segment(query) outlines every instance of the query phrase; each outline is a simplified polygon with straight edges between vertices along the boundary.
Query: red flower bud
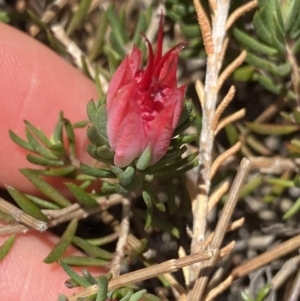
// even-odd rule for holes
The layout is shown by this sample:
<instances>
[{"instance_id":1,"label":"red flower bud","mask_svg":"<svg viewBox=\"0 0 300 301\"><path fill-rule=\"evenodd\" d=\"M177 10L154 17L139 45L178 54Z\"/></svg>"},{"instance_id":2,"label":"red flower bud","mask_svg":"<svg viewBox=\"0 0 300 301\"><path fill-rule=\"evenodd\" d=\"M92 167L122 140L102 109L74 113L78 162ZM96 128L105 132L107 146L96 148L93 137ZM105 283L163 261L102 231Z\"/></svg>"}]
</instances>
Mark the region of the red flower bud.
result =
<instances>
[{"instance_id":1,"label":"red flower bud","mask_svg":"<svg viewBox=\"0 0 300 301\"><path fill-rule=\"evenodd\" d=\"M182 111L185 87L177 87L177 81L176 77L178 56L184 44L179 44L167 52L166 54L162 55L163 32L163 15L161 17L159 28L156 53L154 54L152 47L149 41L145 38L148 48L149 55L146 69L140 69L142 58L142 53L135 45L131 54L125 57L111 79L107 94L107 133L110 145L113 151L115 151L114 164L120 167L124 167L130 164L134 159L139 157L149 145L151 149L151 156L150 165L154 164L164 156L169 146L172 135L177 125Z\"/></svg>"}]
</instances>

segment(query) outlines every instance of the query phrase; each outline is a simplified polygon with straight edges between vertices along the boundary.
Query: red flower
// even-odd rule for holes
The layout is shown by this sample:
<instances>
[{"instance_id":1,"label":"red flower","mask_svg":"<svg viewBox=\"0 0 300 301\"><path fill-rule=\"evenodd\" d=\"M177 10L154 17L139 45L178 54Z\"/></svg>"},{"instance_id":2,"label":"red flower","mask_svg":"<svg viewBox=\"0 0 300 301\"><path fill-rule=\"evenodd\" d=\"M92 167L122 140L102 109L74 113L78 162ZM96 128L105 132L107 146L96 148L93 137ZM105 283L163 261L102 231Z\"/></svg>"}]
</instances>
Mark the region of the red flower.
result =
<instances>
[{"instance_id":1,"label":"red flower","mask_svg":"<svg viewBox=\"0 0 300 301\"><path fill-rule=\"evenodd\" d=\"M177 87L177 81L176 77L178 56L184 44L177 45L162 56L163 30L163 15L161 17L159 28L156 53L154 54L152 47L149 41L145 38L148 46L149 57L146 69L140 69L142 58L141 50L134 46L132 53L125 58L116 71L111 79L107 94L107 133L110 145L113 151L115 151L114 164L120 167L124 167L130 164L134 159L139 157L149 145L151 149L151 158L150 165L154 164L164 156L168 149L173 132L176 127L182 111L185 86Z\"/></svg>"}]
</instances>

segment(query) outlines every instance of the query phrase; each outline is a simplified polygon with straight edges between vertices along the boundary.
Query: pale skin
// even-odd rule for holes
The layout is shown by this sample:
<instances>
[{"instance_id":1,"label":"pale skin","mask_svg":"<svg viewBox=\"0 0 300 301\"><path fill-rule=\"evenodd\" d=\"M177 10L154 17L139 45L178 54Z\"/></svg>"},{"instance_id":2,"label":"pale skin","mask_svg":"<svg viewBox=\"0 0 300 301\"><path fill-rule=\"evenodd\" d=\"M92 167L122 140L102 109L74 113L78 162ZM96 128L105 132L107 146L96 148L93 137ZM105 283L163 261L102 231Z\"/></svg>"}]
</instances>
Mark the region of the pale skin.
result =
<instances>
[{"instance_id":1,"label":"pale skin","mask_svg":"<svg viewBox=\"0 0 300 301\"><path fill-rule=\"evenodd\" d=\"M95 85L68 63L40 43L11 27L0 23L0 101L1 105L0 118L1 123L0 130L0 186L10 185L22 191L32 193L36 192L33 186L18 172L19 168L31 166L25 159L26 152L12 142L8 135L8 129L12 130L24 138L24 125L23 120L25 119L44 130L47 135L51 134L58 117L59 110L63 110L65 116L73 122L86 119L86 102L92 98L97 99ZM26 234L19 234L13 248L6 258L0 262L0 288L1 296L11 300L26 301L35 300L52 301L56 300L59 293L69 295L72 291L64 287L64 282L68 277L57 264L46 265L42 262L59 239L50 233L39 234L32 231ZM85 130L77 131L78 148L80 159L88 163L89 159L85 152L86 141ZM5 241L6 237L0 236L0 245ZM71 249L69 253L79 253L75 249Z\"/></svg>"}]
</instances>

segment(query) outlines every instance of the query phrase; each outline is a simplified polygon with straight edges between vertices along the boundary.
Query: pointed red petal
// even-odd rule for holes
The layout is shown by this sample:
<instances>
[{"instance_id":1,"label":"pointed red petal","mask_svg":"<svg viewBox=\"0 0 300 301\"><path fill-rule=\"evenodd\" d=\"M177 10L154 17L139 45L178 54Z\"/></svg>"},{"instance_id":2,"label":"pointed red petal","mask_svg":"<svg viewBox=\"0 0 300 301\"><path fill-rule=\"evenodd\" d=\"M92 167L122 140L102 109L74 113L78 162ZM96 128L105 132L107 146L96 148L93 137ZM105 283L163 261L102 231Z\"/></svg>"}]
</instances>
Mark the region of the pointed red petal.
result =
<instances>
[{"instance_id":1,"label":"pointed red petal","mask_svg":"<svg viewBox=\"0 0 300 301\"><path fill-rule=\"evenodd\" d=\"M139 68L141 64L142 58L142 54L140 50L134 45L132 52L129 57L129 65L132 72L132 73L133 78L135 74Z\"/></svg>"},{"instance_id":2,"label":"pointed red petal","mask_svg":"<svg viewBox=\"0 0 300 301\"><path fill-rule=\"evenodd\" d=\"M163 13L161 13L159 25L159 27L157 41L156 51L154 61L154 66L156 66L159 62L162 56L163 38L163 24L164 18Z\"/></svg>"},{"instance_id":3,"label":"pointed red petal","mask_svg":"<svg viewBox=\"0 0 300 301\"><path fill-rule=\"evenodd\" d=\"M119 90L125 85L132 79L132 74L129 63L129 58L130 57L126 56L113 75L110 81L107 93L107 101L106 99L108 112L109 112L116 93Z\"/></svg>"},{"instance_id":4,"label":"pointed red petal","mask_svg":"<svg viewBox=\"0 0 300 301\"><path fill-rule=\"evenodd\" d=\"M153 67L154 57L153 50L152 46L149 41L146 37L144 37L148 47L148 63L143 75L143 77L140 83L139 84L141 90L146 90L149 86L151 82L153 71Z\"/></svg>"}]
</instances>

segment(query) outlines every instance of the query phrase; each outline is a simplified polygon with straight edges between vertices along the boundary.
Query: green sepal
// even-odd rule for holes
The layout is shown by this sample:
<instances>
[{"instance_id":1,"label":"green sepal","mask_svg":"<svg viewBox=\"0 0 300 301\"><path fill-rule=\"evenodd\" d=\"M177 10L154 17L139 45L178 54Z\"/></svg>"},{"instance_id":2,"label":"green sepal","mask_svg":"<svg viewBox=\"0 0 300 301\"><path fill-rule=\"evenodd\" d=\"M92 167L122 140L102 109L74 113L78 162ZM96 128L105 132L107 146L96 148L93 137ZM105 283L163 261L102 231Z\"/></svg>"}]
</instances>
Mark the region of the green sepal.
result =
<instances>
[{"instance_id":1,"label":"green sepal","mask_svg":"<svg viewBox=\"0 0 300 301\"><path fill-rule=\"evenodd\" d=\"M20 169L20 171L36 188L53 201L60 206L65 207L66 207L72 204L61 194L54 188L40 177L35 171L28 169Z\"/></svg>"},{"instance_id":2,"label":"green sepal","mask_svg":"<svg viewBox=\"0 0 300 301\"><path fill-rule=\"evenodd\" d=\"M84 163L81 163L80 168L81 171L86 174L93 177L98 178L116 178L116 175L111 172L113 171L106 169L102 169L83 164Z\"/></svg>"},{"instance_id":3,"label":"green sepal","mask_svg":"<svg viewBox=\"0 0 300 301\"><path fill-rule=\"evenodd\" d=\"M118 178L120 185L125 186L129 185L131 183L135 176L136 170L132 166L128 166L123 173L119 174Z\"/></svg>"},{"instance_id":4,"label":"green sepal","mask_svg":"<svg viewBox=\"0 0 300 301\"><path fill-rule=\"evenodd\" d=\"M137 161L136 165L137 169L141 170L145 170L149 165L151 160L152 153L150 145L148 145L146 149L143 152Z\"/></svg>"},{"instance_id":5,"label":"green sepal","mask_svg":"<svg viewBox=\"0 0 300 301\"><path fill-rule=\"evenodd\" d=\"M114 153L107 145L103 145L99 147L97 147L97 155L105 159L113 159L114 157Z\"/></svg>"},{"instance_id":6,"label":"green sepal","mask_svg":"<svg viewBox=\"0 0 300 301\"><path fill-rule=\"evenodd\" d=\"M103 139L107 141L106 144L109 145L109 143L107 137L107 111L106 104L102 104L97 108L95 124L94 124L98 133L101 137Z\"/></svg>"},{"instance_id":7,"label":"green sepal","mask_svg":"<svg viewBox=\"0 0 300 301\"><path fill-rule=\"evenodd\" d=\"M80 187L72 183L65 183L65 184L77 200L81 205L88 207L98 207L99 205L95 199L95 198L85 191Z\"/></svg>"},{"instance_id":8,"label":"green sepal","mask_svg":"<svg viewBox=\"0 0 300 301\"><path fill-rule=\"evenodd\" d=\"M16 236L14 235L10 235L12 236L9 236L5 242L0 246L0 261L4 259L11 249L15 241Z\"/></svg>"},{"instance_id":9,"label":"green sepal","mask_svg":"<svg viewBox=\"0 0 300 301\"><path fill-rule=\"evenodd\" d=\"M71 244L73 236L74 236L77 229L78 223L77 219L73 219L69 224L58 242L50 253L44 260L45 263L52 263L59 259L63 254L69 246Z\"/></svg>"},{"instance_id":10,"label":"green sepal","mask_svg":"<svg viewBox=\"0 0 300 301\"><path fill-rule=\"evenodd\" d=\"M256 39L245 33L237 28L233 29L233 33L236 39L246 48L253 51L269 56L273 56L279 53L277 50L271 47L264 44Z\"/></svg>"},{"instance_id":11,"label":"green sepal","mask_svg":"<svg viewBox=\"0 0 300 301\"><path fill-rule=\"evenodd\" d=\"M98 133L95 127L96 126L89 126L87 129L87 136L90 141L95 145L97 146L108 145L107 143L107 139L105 139L100 135Z\"/></svg>"},{"instance_id":12,"label":"green sepal","mask_svg":"<svg viewBox=\"0 0 300 301\"><path fill-rule=\"evenodd\" d=\"M90 285L90 283L83 277L79 275L68 265L63 261L61 260L60 259L59 263L62 267L63 269L74 282L79 285L83 287L89 287Z\"/></svg>"},{"instance_id":13,"label":"green sepal","mask_svg":"<svg viewBox=\"0 0 300 301\"><path fill-rule=\"evenodd\" d=\"M37 219L43 221L48 221L48 219L42 212L39 207L34 204L26 195L22 193L10 186L6 186L6 188L9 193L17 203L24 211L24 212Z\"/></svg>"},{"instance_id":14,"label":"green sepal","mask_svg":"<svg viewBox=\"0 0 300 301\"><path fill-rule=\"evenodd\" d=\"M101 161L101 162L109 164L113 164L113 159L108 159L100 156L97 152L97 147L93 145L89 144L87 147L87 151L91 157L97 160L97 161Z\"/></svg>"},{"instance_id":15,"label":"green sepal","mask_svg":"<svg viewBox=\"0 0 300 301\"><path fill-rule=\"evenodd\" d=\"M92 99L88 102L87 107L87 113L89 121L93 124L97 123L96 122L96 116L97 108L95 103L93 99Z\"/></svg>"},{"instance_id":16,"label":"green sepal","mask_svg":"<svg viewBox=\"0 0 300 301\"><path fill-rule=\"evenodd\" d=\"M78 247L85 251L88 255L98 258L102 259L109 260L113 259L114 255L112 253L108 252L105 250L93 245L86 240L76 236L74 236L72 240L73 243Z\"/></svg>"}]
</instances>

